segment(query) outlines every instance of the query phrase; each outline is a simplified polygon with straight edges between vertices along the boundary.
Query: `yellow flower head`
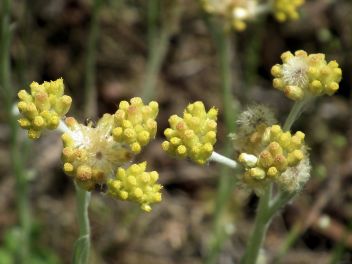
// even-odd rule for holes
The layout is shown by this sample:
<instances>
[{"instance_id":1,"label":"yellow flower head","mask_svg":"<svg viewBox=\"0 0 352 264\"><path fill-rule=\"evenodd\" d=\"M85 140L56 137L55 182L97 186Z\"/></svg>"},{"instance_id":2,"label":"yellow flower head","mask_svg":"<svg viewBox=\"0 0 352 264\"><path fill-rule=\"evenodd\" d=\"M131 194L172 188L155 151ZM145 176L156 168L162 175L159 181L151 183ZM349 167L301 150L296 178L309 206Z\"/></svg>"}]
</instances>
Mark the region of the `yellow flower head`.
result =
<instances>
[{"instance_id":1,"label":"yellow flower head","mask_svg":"<svg viewBox=\"0 0 352 264\"><path fill-rule=\"evenodd\" d=\"M119 143L129 145L132 152L136 154L140 152L142 147L149 143L150 140L154 138L157 130L157 124L155 120L158 113L158 103L154 101L150 102L148 105L144 105L141 98L137 97L131 99L129 104L127 101L120 101L119 108L114 115L114 127L112 133L114 140Z\"/></svg>"},{"instance_id":2,"label":"yellow flower head","mask_svg":"<svg viewBox=\"0 0 352 264\"><path fill-rule=\"evenodd\" d=\"M167 140L162 143L163 150L170 154L176 155L178 157L183 158L188 157L195 162L199 164L205 164L213 151L213 146L216 142L217 118L217 109L211 108L207 113L203 103L199 101L192 104L189 104L185 110L182 118L176 115L171 116L169 119L170 128L167 128L164 132Z\"/></svg>"},{"instance_id":3,"label":"yellow flower head","mask_svg":"<svg viewBox=\"0 0 352 264\"><path fill-rule=\"evenodd\" d=\"M79 124L74 118L70 117L64 119L68 129L62 136L64 147L62 152L63 168L65 173L73 178L80 187L88 191L96 189L107 188L107 193L122 200L130 200L139 203L144 211L151 211L150 204L161 201L160 185L156 183L159 174L155 172L145 173L146 163L136 164L131 165L127 170L123 169L131 161L135 154L140 152L142 146L146 145L151 139L155 137L156 129L156 124L155 120L158 110L158 106L156 102L152 102L147 106L143 105L141 98L132 98L130 105L127 101L122 101L118 110L114 115L106 114L94 125L92 121L88 125Z\"/></svg>"},{"instance_id":4,"label":"yellow flower head","mask_svg":"<svg viewBox=\"0 0 352 264\"><path fill-rule=\"evenodd\" d=\"M30 94L24 90L19 91L18 96L20 100L17 106L22 116L18 121L19 125L28 131L28 137L32 139L38 139L45 128L50 129L56 129L58 126L62 117L67 113L70 108L72 101L71 97L64 94L64 88L63 79L61 78L55 81L45 82L42 85L35 82L30 83Z\"/></svg>"},{"instance_id":5,"label":"yellow flower head","mask_svg":"<svg viewBox=\"0 0 352 264\"><path fill-rule=\"evenodd\" d=\"M63 168L65 173L73 177L80 187L86 190L90 191L94 189L99 185L105 183L108 177L114 174L117 168L125 164L131 160L133 156L128 145L122 144L115 141L111 134L114 122L114 117L106 113L97 123L94 127L92 123L87 125L79 124L73 117L68 117L65 121L70 130L62 135L64 146L62 153L62 159L64 163Z\"/></svg>"},{"instance_id":6,"label":"yellow flower head","mask_svg":"<svg viewBox=\"0 0 352 264\"><path fill-rule=\"evenodd\" d=\"M305 0L274 0L273 5L273 10L275 18L280 22L284 22L287 20L295 20L299 18L299 15L297 9L304 4Z\"/></svg>"},{"instance_id":7,"label":"yellow flower head","mask_svg":"<svg viewBox=\"0 0 352 264\"><path fill-rule=\"evenodd\" d=\"M291 173L292 177L284 173L290 169L295 168L304 160L307 159L304 144L304 133L299 131L292 135L289 131L283 131L279 125L272 125L266 127L260 126L250 135L247 141L249 143L247 152L244 151L239 155L238 160L245 168L245 172L243 176L243 181L248 185L255 189L259 193L263 186L269 181L277 183L282 189L293 191L301 186L296 182L303 182L302 178ZM285 177L285 182L280 178ZM291 186L295 183L294 187Z\"/></svg>"},{"instance_id":8,"label":"yellow flower head","mask_svg":"<svg viewBox=\"0 0 352 264\"><path fill-rule=\"evenodd\" d=\"M205 11L211 14L219 16L223 18L227 24L228 27L232 27L238 31L242 31L246 29L246 21L252 19L256 16L257 10L257 6L258 4L256 0L202 0L202 4Z\"/></svg>"},{"instance_id":9,"label":"yellow flower head","mask_svg":"<svg viewBox=\"0 0 352 264\"><path fill-rule=\"evenodd\" d=\"M127 168L128 169L119 168L116 173L116 177L113 179L109 179L107 183L108 187L108 194L112 196L116 197L122 200L127 200L136 202L141 205L141 209L148 212L151 211L150 204L162 201L161 200L161 195L160 191L163 187L161 185L156 183L159 177L156 171L149 172L145 172L146 166L146 162L138 164L134 164Z\"/></svg>"},{"instance_id":10,"label":"yellow flower head","mask_svg":"<svg viewBox=\"0 0 352 264\"><path fill-rule=\"evenodd\" d=\"M335 93L339 88L339 83L342 77L342 72L337 62L333 61L327 62L324 54L312 54L308 55L305 51L299 49L294 55L289 51L282 54L281 57L283 64L277 64L272 67L271 73L274 77L273 82L273 86L277 89L283 91L287 97L293 100L301 100L306 97L313 96L318 96L326 94L331 95Z\"/></svg>"}]
</instances>

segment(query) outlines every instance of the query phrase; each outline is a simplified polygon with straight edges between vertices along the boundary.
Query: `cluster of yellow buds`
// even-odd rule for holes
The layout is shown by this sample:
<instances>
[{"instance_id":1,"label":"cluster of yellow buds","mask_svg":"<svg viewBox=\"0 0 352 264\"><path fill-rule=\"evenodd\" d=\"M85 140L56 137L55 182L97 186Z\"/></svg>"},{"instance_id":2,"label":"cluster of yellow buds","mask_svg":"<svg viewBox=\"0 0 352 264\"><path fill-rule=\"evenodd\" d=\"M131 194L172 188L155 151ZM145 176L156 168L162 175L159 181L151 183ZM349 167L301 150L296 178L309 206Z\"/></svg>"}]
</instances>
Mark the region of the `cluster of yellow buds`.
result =
<instances>
[{"instance_id":1,"label":"cluster of yellow buds","mask_svg":"<svg viewBox=\"0 0 352 264\"><path fill-rule=\"evenodd\" d=\"M140 203L143 210L147 211L151 210L150 204L161 201L160 185L155 183L159 175L155 172L145 173L146 163L133 164L126 171L122 167L127 165L132 160L133 156L141 151L141 147L146 145L149 141L155 137L157 126L155 119L158 113L158 104L154 102L144 105L141 98L131 98L130 103L124 100L120 103L119 108L114 115L106 114L94 125L92 121L86 125L80 124L73 118L69 117L65 119L67 130L62 136L64 147L62 154L62 159L64 163L63 168L65 173L71 176L80 187L88 191L96 189L100 190L101 187L107 187L107 192L112 196L124 200L128 200ZM116 175L116 179L112 179Z\"/></svg>"},{"instance_id":2,"label":"cluster of yellow buds","mask_svg":"<svg viewBox=\"0 0 352 264\"><path fill-rule=\"evenodd\" d=\"M89 191L96 190L106 192L112 196L124 200L129 200L139 203L142 209L149 212L152 204L161 201L161 185L157 184L158 173L154 171L149 173L145 172L146 162L131 165L127 170L122 168L129 164L135 154L139 153L142 147L149 143L155 136L157 128L156 117L158 113L158 104L153 101L145 106L140 97L132 98L130 102L124 101L120 102L119 107L115 114L105 114L95 125L92 121L85 125L81 124L73 117L68 117L62 120L70 108L72 100L70 96L64 95L64 86L62 78L57 80L40 84L34 82L30 85L31 93L21 90L18 94L20 101L18 105L19 112L23 115L18 121L21 127L28 130L28 136L32 139L38 138L44 128L53 129L58 129L62 132L63 148L62 152L63 170L68 175L83 189Z\"/></svg>"},{"instance_id":3,"label":"cluster of yellow buds","mask_svg":"<svg viewBox=\"0 0 352 264\"><path fill-rule=\"evenodd\" d=\"M38 139L45 128L50 129L56 129L58 126L62 117L67 113L70 108L72 101L71 97L64 94L64 87L63 80L61 78L55 81L45 82L42 85L35 82L30 83L30 94L24 90L20 90L18 94L19 101L17 106L22 116L18 121L19 125L28 131L28 137L32 139Z\"/></svg>"},{"instance_id":4,"label":"cluster of yellow buds","mask_svg":"<svg viewBox=\"0 0 352 264\"><path fill-rule=\"evenodd\" d=\"M202 0L202 4L205 11L211 14L213 14L224 18L228 25L238 31L242 31L246 29L246 21L254 18L256 14L257 10L257 6L258 4L256 0Z\"/></svg>"},{"instance_id":5,"label":"cluster of yellow buds","mask_svg":"<svg viewBox=\"0 0 352 264\"><path fill-rule=\"evenodd\" d=\"M116 174L116 178L107 180L108 190L108 194L112 196L117 197L122 200L129 200L134 201L141 204L141 209L148 212L151 211L150 204L162 201L161 200L161 195L160 191L163 187L155 182L158 180L159 174L155 171L149 172L145 172L146 166L146 162L138 164L134 164L127 168L128 169L118 168Z\"/></svg>"},{"instance_id":6,"label":"cluster of yellow buds","mask_svg":"<svg viewBox=\"0 0 352 264\"><path fill-rule=\"evenodd\" d=\"M172 115L169 119L170 128L167 128L164 132L167 140L162 143L163 150L170 154L176 155L178 157L183 158L188 157L195 162L199 164L205 164L213 151L213 146L216 141L217 121L217 109L211 108L207 113L203 103L199 101L192 104L189 104L185 110L182 118L176 115Z\"/></svg>"},{"instance_id":7,"label":"cluster of yellow buds","mask_svg":"<svg viewBox=\"0 0 352 264\"><path fill-rule=\"evenodd\" d=\"M277 64L272 67L271 72L274 77L273 82L274 88L283 91L287 97L293 100L300 100L306 97L313 96L319 96L324 94L331 95L335 93L339 88L339 83L342 77L342 72L337 62L333 61L327 62L324 54L312 54L308 55L304 50L297 50L294 55L288 51L282 54L281 57L283 64Z\"/></svg>"},{"instance_id":8,"label":"cluster of yellow buds","mask_svg":"<svg viewBox=\"0 0 352 264\"><path fill-rule=\"evenodd\" d=\"M290 168L296 167L305 157L304 144L304 133L299 131L292 135L289 131L284 132L278 124L266 127L259 126L249 137L248 152L241 152L237 160L245 167L245 172L243 176L243 181L253 188L258 190L264 184L268 181L279 183L280 186L286 190L294 190L289 186L285 186L285 182L281 181L280 180L281 175ZM292 184L292 181L286 181L286 183ZM297 176L297 182L299 179Z\"/></svg>"},{"instance_id":9,"label":"cluster of yellow buds","mask_svg":"<svg viewBox=\"0 0 352 264\"><path fill-rule=\"evenodd\" d=\"M297 9L304 4L305 0L274 0L273 5L273 10L275 18L280 22L284 22L288 20L295 20L299 18L299 15Z\"/></svg>"},{"instance_id":10,"label":"cluster of yellow buds","mask_svg":"<svg viewBox=\"0 0 352 264\"><path fill-rule=\"evenodd\" d=\"M158 113L158 103L154 101L150 102L149 105L144 105L141 98L135 97L130 100L130 104L126 101L120 101L119 108L114 115L114 128L112 132L115 141L124 144L128 144L130 147L132 152L136 154L140 152L142 147L149 143L149 141L155 137L157 126L155 119Z\"/></svg>"}]
</instances>

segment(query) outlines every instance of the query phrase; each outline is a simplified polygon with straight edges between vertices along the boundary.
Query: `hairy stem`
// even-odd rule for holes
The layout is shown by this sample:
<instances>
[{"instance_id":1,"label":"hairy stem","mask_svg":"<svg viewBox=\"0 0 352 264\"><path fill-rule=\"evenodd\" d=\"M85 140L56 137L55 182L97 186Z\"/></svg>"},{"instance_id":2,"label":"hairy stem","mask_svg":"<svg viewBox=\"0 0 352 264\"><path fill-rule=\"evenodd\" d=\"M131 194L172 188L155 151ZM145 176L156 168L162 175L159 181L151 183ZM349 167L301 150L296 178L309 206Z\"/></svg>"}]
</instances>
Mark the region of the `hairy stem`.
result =
<instances>
[{"instance_id":1,"label":"hairy stem","mask_svg":"<svg viewBox=\"0 0 352 264\"><path fill-rule=\"evenodd\" d=\"M211 155L209 159L209 161L212 161L217 162L230 168L234 169L238 167L238 166L237 162L222 155L214 151Z\"/></svg>"},{"instance_id":2,"label":"hairy stem","mask_svg":"<svg viewBox=\"0 0 352 264\"><path fill-rule=\"evenodd\" d=\"M74 248L73 263L76 264L84 264L89 263L90 247L90 225L89 221L88 210L91 194L91 193L84 190L75 184L76 194L77 211L77 215L79 227L79 238L76 240Z\"/></svg>"},{"instance_id":3,"label":"hairy stem","mask_svg":"<svg viewBox=\"0 0 352 264\"><path fill-rule=\"evenodd\" d=\"M218 50L220 58L219 57L220 63L220 68L222 84L222 92L224 108L225 123L228 133L234 132L235 128L234 109L234 102L232 92L231 64L232 60L231 59L232 54L231 49L232 51L232 45L231 36L228 32L222 31L221 32L218 45Z\"/></svg>"},{"instance_id":4,"label":"hairy stem","mask_svg":"<svg viewBox=\"0 0 352 264\"><path fill-rule=\"evenodd\" d=\"M302 100L296 101L293 106L284 124L283 128L285 131L289 131L291 128L293 124L300 116L304 110L304 107L313 100L309 97Z\"/></svg>"},{"instance_id":5,"label":"hairy stem","mask_svg":"<svg viewBox=\"0 0 352 264\"><path fill-rule=\"evenodd\" d=\"M297 192L293 192L291 193L283 191L280 191L272 201L270 201L270 206L268 210L268 217L271 218L282 208L297 194Z\"/></svg>"},{"instance_id":6,"label":"hairy stem","mask_svg":"<svg viewBox=\"0 0 352 264\"><path fill-rule=\"evenodd\" d=\"M99 25L99 13L102 4L102 0L94 0L92 15L88 40L88 44L86 54L85 77L85 92L84 90L85 107L84 111L87 117L92 118L96 116L97 112L97 91L95 81L96 83L96 75L95 71L96 61L96 50L98 37Z\"/></svg>"},{"instance_id":7,"label":"hairy stem","mask_svg":"<svg viewBox=\"0 0 352 264\"><path fill-rule=\"evenodd\" d=\"M227 133L235 132L235 119L234 102L232 92L232 76L231 72L232 52L232 46L231 35L223 29L218 29L212 21L210 21L208 17L205 17L209 28L213 36L215 42L218 55L218 62L220 69L220 74L222 95L222 99L224 107L224 116ZM224 242L229 237L225 230L223 220L223 214L228 204L229 197L235 182L235 177L230 176L230 168L234 168L238 165L231 162L232 166L226 167L231 164L227 164L221 168L216 200L215 204L214 221L214 225L212 233L212 238L206 259L206 263L210 264L219 262L217 260L220 251ZM225 143L225 147L224 151L225 155L232 155L232 150L231 143L228 138Z\"/></svg>"},{"instance_id":8,"label":"hairy stem","mask_svg":"<svg viewBox=\"0 0 352 264\"><path fill-rule=\"evenodd\" d=\"M271 218L268 214L269 204L271 197L272 189L271 191L272 185L267 185L264 194L259 198L259 202L256 216L254 228L251 235L248 243L246 249L245 253L241 261L241 264L255 264L257 260L261 246L264 240Z\"/></svg>"},{"instance_id":9,"label":"hairy stem","mask_svg":"<svg viewBox=\"0 0 352 264\"><path fill-rule=\"evenodd\" d=\"M95 66L96 68L96 49L98 37L98 32L99 26L98 22L99 14L102 4L102 0L94 0L92 18L90 26L85 73L85 115L88 117L95 117L97 113L97 93L95 85L96 75ZM88 211L91 194L75 185L76 189L77 214L80 233L78 239L75 244L73 258L73 264L87 264L89 261L90 249L91 245L90 240L90 228ZM63 125L61 129L66 129Z\"/></svg>"},{"instance_id":10,"label":"hairy stem","mask_svg":"<svg viewBox=\"0 0 352 264\"><path fill-rule=\"evenodd\" d=\"M20 151L23 151L23 146L20 146L18 135L18 126L16 116L12 112L12 106L14 97L14 93L11 86L10 49L11 35L10 24L11 0L3 0L1 8L2 11L1 16L0 63L0 79L1 93L6 113L10 128L10 157L14 174L16 179L16 200L20 227L21 229L21 244L18 248L18 252L17 259L18 263L24 263L28 261L29 251L29 236L31 224L30 213L28 199L28 189L25 166L23 156Z\"/></svg>"},{"instance_id":11,"label":"hairy stem","mask_svg":"<svg viewBox=\"0 0 352 264\"><path fill-rule=\"evenodd\" d=\"M157 21L161 13L159 9L161 3L160 0L149 0L147 8L148 8L148 49L148 57L146 73L145 77L143 81L142 90L142 98L146 101L150 101L155 95L155 89L157 82L158 76L169 47L169 41L172 30L171 27L172 22L165 23L159 31L157 25ZM170 12L177 12L177 4L175 4L170 8L174 8ZM170 20L174 20L171 17Z\"/></svg>"}]
</instances>

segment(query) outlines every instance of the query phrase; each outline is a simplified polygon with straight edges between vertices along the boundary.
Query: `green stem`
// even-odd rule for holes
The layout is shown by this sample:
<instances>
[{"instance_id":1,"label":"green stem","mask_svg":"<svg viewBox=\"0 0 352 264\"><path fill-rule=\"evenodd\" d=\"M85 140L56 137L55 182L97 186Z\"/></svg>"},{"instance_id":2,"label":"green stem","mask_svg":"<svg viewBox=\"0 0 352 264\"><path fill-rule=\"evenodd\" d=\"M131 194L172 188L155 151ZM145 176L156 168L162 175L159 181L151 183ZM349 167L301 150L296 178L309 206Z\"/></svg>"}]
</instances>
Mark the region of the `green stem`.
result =
<instances>
[{"instance_id":1,"label":"green stem","mask_svg":"<svg viewBox=\"0 0 352 264\"><path fill-rule=\"evenodd\" d=\"M276 195L275 199L274 199L270 202L270 206L268 211L268 215L269 217L273 217L277 212L278 211L282 208L298 193L296 192L289 193L283 191Z\"/></svg>"},{"instance_id":2,"label":"green stem","mask_svg":"<svg viewBox=\"0 0 352 264\"><path fill-rule=\"evenodd\" d=\"M241 264L255 264L257 260L261 246L263 242L271 219L268 215L269 204L271 197L272 189L271 191L272 186L268 185L265 190L264 194L259 198L259 202L255 221L254 230L253 230L248 243L246 249L245 253L241 261Z\"/></svg>"},{"instance_id":3,"label":"green stem","mask_svg":"<svg viewBox=\"0 0 352 264\"><path fill-rule=\"evenodd\" d=\"M157 82L158 76L160 71L168 49L169 47L169 40L171 33L171 25L165 24L157 35L157 19L160 13L158 12L160 1L158 0L148 0L148 44L149 50L146 73L145 77L143 81L142 94L142 98L146 101L150 101L155 95L155 89ZM174 12L177 12L177 5L176 7L172 7Z\"/></svg>"},{"instance_id":4,"label":"green stem","mask_svg":"<svg viewBox=\"0 0 352 264\"><path fill-rule=\"evenodd\" d=\"M102 0L94 0L94 3L89 35L87 53L85 73L85 115L88 117L95 117L97 113L97 93L95 85L96 77L96 50L98 35L99 23L98 25L99 14L102 4ZM87 264L89 261L90 250L91 246L90 237L90 227L88 211L91 193L84 190L75 185L76 193L77 213L79 228L79 238L76 240L74 249L73 260L73 264Z\"/></svg>"},{"instance_id":5,"label":"green stem","mask_svg":"<svg viewBox=\"0 0 352 264\"><path fill-rule=\"evenodd\" d=\"M238 163L237 162L222 155L214 151L213 152L209 158L208 161L212 161L217 162L230 168L234 169L238 167Z\"/></svg>"},{"instance_id":6,"label":"green stem","mask_svg":"<svg viewBox=\"0 0 352 264\"><path fill-rule=\"evenodd\" d=\"M207 22L215 41L218 54L218 61L220 69L221 86L222 94L222 99L224 107L224 116L227 133L234 132L235 128L235 111L233 105L234 104L232 92L232 81L231 70L232 54L231 50L232 48L231 35L223 30L218 30L209 20ZM221 169L219 182L215 204L214 223L212 234L212 240L209 247L208 254L206 257L206 263L208 264L217 263L218 256L224 242L229 237L225 230L223 220L223 214L228 204L229 198L234 185L235 185L235 177L232 177L230 168L226 166L222 166ZM232 156L232 147L228 139L225 143L225 147L224 152L226 156Z\"/></svg>"},{"instance_id":7,"label":"green stem","mask_svg":"<svg viewBox=\"0 0 352 264\"><path fill-rule=\"evenodd\" d=\"M303 111L305 106L312 101L312 98L309 97L302 100L296 101L293 106L284 124L283 128L285 131L289 131L291 128L294 122L299 118Z\"/></svg>"},{"instance_id":8,"label":"green stem","mask_svg":"<svg viewBox=\"0 0 352 264\"><path fill-rule=\"evenodd\" d=\"M97 112L97 91L95 81L96 83L96 53L98 36L99 28L99 12L101 8L102 4L102 0L94 0L92 15L90 26L90 30L88 40L87 52L86 56L85 75L85 94L84 92L85 100L85 107L84 111L87 117L92 118L96 116Z\"/></svg>"},{"instance_id":9,"label":"green stem","mask_svg":"<svg viewBox=\"0 0 352 264\"><path fill-rule=\"evenodd\" d=\"M234 132L235 128L234 107L233 105L234 103L232 91L231 65L232 61L232 46L231 35L223 30L222 29L220 36L218 46L218 50L220 57L220 73L222 82L221 87L222 85L222 94L223 98L224 110L225 123L228 133Z\"/></svg>"},{"instance_id":10,"label":"green stem","mask_svg":"<svg viewBox=\"0 0 352 264\"><path fill-rule=\"evenodd\" d=\"M89 262L90 246L90 226L89 221L88 210L91 194L91 193L84 190L79 187L75 184L76 194L77 211L77 215L79 227L79 238L76 240L74 248L73 263L76 264L86 264Z\"/></svg>"},{"instance_id":11,"label":"green stem","mask_svg":"<svg viewBox=\"0 0 352 264\"><path fill-rule=\"evenodd\" d=\"M214 219L212 233L212 239L206 257L205 263L209 264L218 263L217 259L220 251L224 242L228 238L229 234L227 233L225 228L226 224L223 219L224 213L230 199L229 198L235 184L235 177L232 177L231 173L232 169L230 167L222 165L220 171L220 177L217 190L217 195L215 203ZM227 144L225 148L224 152L229 153L233 150L230 144Z\"/></svg>"},{"instance_id":12,"label":"green stem","mask_svg":"<svg viewBox=\"0 0 352 264\"><path fill-rule=\"evenodd\" d=\"M148 31L148 43L149 55L152 54L155 44L157 40L157 23L160 3L159 0L149 0L147 4L147 11Z\"/></svg>"},{"instance_id":13,"label":"green stem","mask_svg":"<svg viewBox=\"0 0 352 264\"><path fill-rule=\"evenodd\" d=\"M13 93L10 87L10 47L11 37L10 24L11 0L4 0L2 4L2 8L1 31L1 83L3 95L7 105L11 105L10 101L12 100ZM5 95L10 91L10 95Z\"/></svg>"},{"instance_id":14,"label":"green stem","mask_svg":"<svg viewBox=\"0 0 352 264\"><path fill-rule=\"evenodd\" d=\"M12 113L12 105L14 94L11 84L10 78L11 74L10 65L10 47L11 37L10 24L11 0L4 0L2 3L1 25L0 72L0 80L1 90L7 117L9 121L10 131L10 155L13 171L16 178L16 197L17 207L21 231L21 246L17 248L19 251L18 258L18 263L24 263L28 261L29 251L29 236L31 223L29 206L28 201L28 189L24 163L21 153L21 148L18 137L18 126L16 118Z\"/></svg>"}]
</instances>

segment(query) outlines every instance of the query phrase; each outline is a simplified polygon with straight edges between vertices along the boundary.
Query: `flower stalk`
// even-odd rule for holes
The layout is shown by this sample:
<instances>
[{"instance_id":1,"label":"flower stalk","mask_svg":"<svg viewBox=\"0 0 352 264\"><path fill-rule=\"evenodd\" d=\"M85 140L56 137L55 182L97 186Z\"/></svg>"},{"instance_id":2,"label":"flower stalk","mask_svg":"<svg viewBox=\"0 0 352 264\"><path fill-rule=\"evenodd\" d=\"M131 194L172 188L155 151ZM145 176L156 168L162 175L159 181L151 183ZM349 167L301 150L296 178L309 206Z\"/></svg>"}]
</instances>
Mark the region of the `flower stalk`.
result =
<instances>
[{"instance_id":1,"label":"flower stalk","mask_svg":"<svg viewBox=\"0 0 352 264\"><path fill-rule=\"evenodd\" d=\"M169 48L169 40L171 35L173 31L173 25L174 21L177 16L179 7L177 1L170 1L171 8L167 11L171 13L167 20L162 21L162 25L160 29L158 29L158 20L161 16L163 10L160 10L163 3L159 0L149 0L147 8L148 32L148 58L147 63L146 74L143 81L142 90L142 96L143 100L148 101L154 98L155 94L155 89L157 82L159 73L166 55Z\"/></svg>"},{"instance_id":2,"label":"flower stalk","mask_svg":"<svg viewBox=\"0 0 352 264\"><path fill-rule=\"evenodd\" d=\"M212 161L217 162L230 168L234 169L238 167L238 166L237 162L222 155L214 151L211 155L209 159L209 161Z\"/></svg>"},{"instance_id":3,"label":"flower stalk","mask_svg":"<svg viewBox=\"0 0 352 264\"><path fill-rule=\"evenodd\" d=\"M259 254L260 249L262 244L271 219L268 214L272 190L272 184L267 185L263 195L259 198L259 202L255 221L254 228L249 241L247 245L245 254L241 260L241 264L255 264Z\"/></svg>"},{"instance_id":4,"label":"flower stalk","mask_svg":"<svg viewBox=\"0 0 352 264\"><path fill-rule=\"evenodd\" d=\"M11 35L10 24L11 4L11 0L3 0L1 6L1 18L0 65L0 83L1 89L0 91L10 128L10 157L14 174L16 179L16 200L20 227L21 229L21 245L18 249L18 255L16 256L19 263L25 263L28 258L30 253L29 246L29 236L31 225L31 221L28 197L28 188L23 155L21 155L21 147L18 134L18 126L16 116L12 113L14 94L11 85L10 49Z\"/></svg>"},{"instance_id":5,"label":"flower stalk","mask_svg":"<svg viewBox=\"0 0 352 264\"><path fill-rule=\"evenodd\" d=\"M293 124L300 116L304 110L304 107L310 103L313 99L312 97L308 97L301 100L299 100L295 102L284 124L283 128L285 131L289 131L291 128Z\"/></svg>"},{"instance_id":6,"label":"flower stalk","mask_svg":"<svg viewBox=\"0 0 352 264\"><path fill-rule=\"evenodd\" d=\"M209 16L205 14L205 19L212 36L215 43L218 55L218 62L220 70L220 74L222 97L224 112L224 116L227 133L235 132L235 115L234 102L232 92L232 76L231 72L232 56L232 37L229 31L223 28L219 29ZM206 257L206 263L210 264L213 263L217 263L217 258L224 242L228 236L225 231L222 219L224 211L227 205L228 198L235 183L235 177L230 177L230 168L234 169L237 165L233 163L229 164L226 163L221 169L215 204L214 221L212 233L212 240L209 246L208 253ZM232 155L232 150L230 142L225 142L226 146L224 150L225 155ZM223 158L215 160L223 164L224 159ZM210 157L211 158L212 159L220 158L215 154Z\"/></svg>"},{"instance_id":7,"label":"flower stalk","mask_svg":"<svg viewBox=\"0 0 352 264\"><path fill-rule=\"evenodd\" d=\"M85 72L85 112L86 116L94 117L97 112L97 92L95 84L96 49L98 37L99 24L98 23L99 14L102 4L102 0L94 0L93 7L93 11L89 34L86 65ZM75 244L73 256L73 264L85 264L89 262L90 249L91 245L90 240L90 227L88 211L91 193L82 189L75 184L77 207L77 214L80 233L79 237Z\"/></svg>"},{"instance_id":8,"label":"flower stalk","mask_svg":"<svg viewBox=\"0 0 352 264\"><path fill-rule=\"evenodd\" d=\"M89 221L88 210L91 194L91 193L82 189L75 184L76 195L77 211L77 216L79 227L79 237L76 241L74 247L73 263L78 264L84 264L89 263L90 248L91 244L90 239L90 225Z\"/></svg>"},{"instance_id":9,"label":"flower stalk","mask_svg":"<svg viewBox=\"0 0 352 264\"><path fill-rule=\"evenodd\" d=\"M97 90L95 85L96 77L95 67L96 63L96 53L98 37L99 29L99 14L102 4L102 0L94 0L93 7L92 16L90 25L90 29L88 39L88 44L86 53L85 76L85 92L84 90L85 107L84 111L86 115L91 118L95 117L97 113Z\"/></svg>"}]
</instances>

